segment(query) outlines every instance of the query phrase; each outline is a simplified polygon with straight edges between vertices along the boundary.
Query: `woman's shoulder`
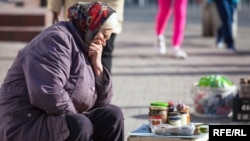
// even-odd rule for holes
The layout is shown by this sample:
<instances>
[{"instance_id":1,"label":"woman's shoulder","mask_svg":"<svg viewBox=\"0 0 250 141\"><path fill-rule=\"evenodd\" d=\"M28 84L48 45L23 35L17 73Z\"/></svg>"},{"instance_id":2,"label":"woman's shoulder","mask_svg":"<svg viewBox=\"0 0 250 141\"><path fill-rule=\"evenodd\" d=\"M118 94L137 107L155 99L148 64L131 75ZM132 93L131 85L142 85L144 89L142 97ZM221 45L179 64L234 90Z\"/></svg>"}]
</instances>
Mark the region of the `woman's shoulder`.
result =
<instances>
[{"instance_id":1,"label":"woman's shoulder","mask_svg":"<svg viewBox=\"0 0 250 141\"><path fill-rule=\"evenodd\" d=\"M72 37L70 32L68 28L67 27L67 22L65 21L61 21L63 22L59 22L55 24L54 24L47 28L43 31L41 36L47 40L53 40L58 41L62 40L66 41L70 40L71 36Z\"/></svg>"},{"instance_id":2,"label":"woman's shoulder","mask_svg":"<svg viewBox=\"0 0 250 141\"><path fill-rule=\"evenodd\" d=\"M54 24L48 27L43 31L47 32L56 33L64 32L65 34L69 33L67 26L67 21L61 21L59 22Z\"/></svg>"}]
</instances>

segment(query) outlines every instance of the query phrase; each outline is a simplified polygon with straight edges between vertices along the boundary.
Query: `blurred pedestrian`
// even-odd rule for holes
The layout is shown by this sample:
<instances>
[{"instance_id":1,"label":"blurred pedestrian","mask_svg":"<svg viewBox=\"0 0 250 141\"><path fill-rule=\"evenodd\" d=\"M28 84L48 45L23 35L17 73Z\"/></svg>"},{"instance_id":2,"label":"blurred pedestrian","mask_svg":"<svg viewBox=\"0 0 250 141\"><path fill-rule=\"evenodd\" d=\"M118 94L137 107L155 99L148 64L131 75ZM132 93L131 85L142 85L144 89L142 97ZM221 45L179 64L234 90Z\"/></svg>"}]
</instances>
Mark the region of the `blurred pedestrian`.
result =
<instances>
[{"instance_id":1,"label":"blurred pedestrian","mask_svg":"<svg viewBox=\"0 0 250 141\"><path fill-rule=\"evenodd\" d=\"M181 47L184 37L185 26L186 24L187 4L188 0L158 0L158 10L155 21L155 32L157 39L157 41L155 45L158 50L160 54L164 54L168 53L172 56L177 58L181 58L184 59L188 57L187 53L182 50ZM172 49L168 50L167 51L164 35L168 20L169 20L171 12L173 12L174 19L172 39Z\"/></svg>"},{"instance_id":2,"label":"blurred pedestrian","mask_svg":"<svg viewBox=\"0 0 250 141\"><path fill-rule=\"evenodd\" d=\"M52 24L54 24L58 22L59 22L59 15L60 15L64 16L62 18L61 16L62 20L69 20L68 17L68 8L78 2L84 2L84 0L47 0L47 7L50 12L51 10L52 16ZM63 12L63 14L60 13Z\"/></svg>"},{"instance_id":3,"label":"blurred pedestrian","mask_svg":"<svg viewBox=\"0 0 250 141\"><path fill-rule=\"evenodd\" d=\"M113 93L111 76L102 64L101 59L102 51L107 39L111 36L112 30L118 23L116 12L105 3L95 2L86 4L77 3L69 8L69 21L61 21L47 28L38 35L19 51L2 84L0 90L0 141L97 141L124 141L124 118L122 110L117 106L111 104Z\"/></svg>"},{"instance_id":4,"label":"blurred pedestrian","mask_svg":"<svg viewBox=\"0 0 250 141\"><path fill-rule=\"evenodd\" d=\"M239 0L208 0L208 2L215 2L216 7L221 21L221 24L217 30L216 40L216 44L218 48L223 48L225 43L228 49L234 51L232 52L236 52L235 41L234 42L233 31L233 25L232 27L233 21L233 16Z\"/></svg>"},{"instance_id":5,"label":"blurred pedestrian","mask_svg":"<svg viewBox=\"0 0 250 141\"><path fill-rule=\"evenodd\" d=\"M111 8L115 10L118 16L119 24L114 28L110 38L111 39L107 40L106 45L103 50L102 59L102 63L107 69L111 74L112 70L112 61L116 35L121 33L122 32L124 13L124 0L99 0L100 2L104 2L108 4ZM67 10L64 9L66 9L73 4L79 1L80 2L93 2L97 0L48 0L48 8L52 13L53 14L52 23L54 23L58 22L58 15L59 15L61 10L64 10L64 19L67 20L68 20L67 16Z\"/></svg>"}]
</instances>

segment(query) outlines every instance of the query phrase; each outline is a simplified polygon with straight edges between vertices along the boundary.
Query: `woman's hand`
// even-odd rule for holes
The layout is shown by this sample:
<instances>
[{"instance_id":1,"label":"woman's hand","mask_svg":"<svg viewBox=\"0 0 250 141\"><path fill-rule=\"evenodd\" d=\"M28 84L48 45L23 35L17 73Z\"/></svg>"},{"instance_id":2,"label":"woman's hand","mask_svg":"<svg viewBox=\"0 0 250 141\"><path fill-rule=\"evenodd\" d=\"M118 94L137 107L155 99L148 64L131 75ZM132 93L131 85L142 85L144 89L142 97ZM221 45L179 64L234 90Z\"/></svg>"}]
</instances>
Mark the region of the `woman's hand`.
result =
<instances>
[{"instance_id":1,"label":"woman's hand","mask_svg":"<svg viewBox=\"0 0 250 141\"><path fill-rule=\"evenodd\" d=\"M90 45L89 48L88 55L90 58L91 64L94 71L95 75L100 82L103 82L103 69L102 60L101 62L103 47L100 41L98 40L93 40Z\"/></svg>"},{"instance_id":2,"label":"woman's hand","mask_svg":"<svg viewBox=\"0 0 250 141\"><path fill-rule=\"evenodd\" d=\"M112 29L103 29L99 31L95 36L89 47L88 56L90 57L92 66L94 71L95 75L101 84L103 81L103 71L102 58L102 54L103 48L106 44L106 40L109 39L112 33Z\"/></svg>"}]
</instances>

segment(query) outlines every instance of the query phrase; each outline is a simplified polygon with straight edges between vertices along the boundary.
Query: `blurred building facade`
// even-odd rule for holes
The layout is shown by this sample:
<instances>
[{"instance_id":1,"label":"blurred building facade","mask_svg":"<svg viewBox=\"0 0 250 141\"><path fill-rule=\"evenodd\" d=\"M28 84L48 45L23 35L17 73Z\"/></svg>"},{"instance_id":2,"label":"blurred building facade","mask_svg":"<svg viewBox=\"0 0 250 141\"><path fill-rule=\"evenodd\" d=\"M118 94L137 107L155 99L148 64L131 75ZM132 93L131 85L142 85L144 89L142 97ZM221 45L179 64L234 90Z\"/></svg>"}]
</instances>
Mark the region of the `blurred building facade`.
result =
<instances>
[{"instance_id":1,"label":"blurred building facade","mask_svg":"<svg viewBox=\"0 0 250 141\"><path fill-rule=\"evenodd\" d=\"M48 12L46 8L47 4L47 0L0 0L0 40L21 41L28 41L39 33L50 23L49 16ZM211 4L209 9L205 9L205 4L207 0L203 0L202 6L197 3L196 0L189 0L189 6L188 10L190 10L189 14L195 14L197 17L201 15L202 36L214 36L216 28L220 23L215 6ZM238 23L238 18L239 18L238 14L240 14L241 10L245 10L244 15L239 15L241 16L239 20L244 20L247 25L249 23L247 21L250 14L250 0L240 0L237 11L235 15L235 21L233 25L234 32L234 36L236 36ZM125 13L126 11L126 7L131 7L129 6L135 7L148 9L147 8L152 6L155 10L157 6L157 0L125 0ZM19 23L14 21L18 19Z\"/></svg>"}]
</instances>

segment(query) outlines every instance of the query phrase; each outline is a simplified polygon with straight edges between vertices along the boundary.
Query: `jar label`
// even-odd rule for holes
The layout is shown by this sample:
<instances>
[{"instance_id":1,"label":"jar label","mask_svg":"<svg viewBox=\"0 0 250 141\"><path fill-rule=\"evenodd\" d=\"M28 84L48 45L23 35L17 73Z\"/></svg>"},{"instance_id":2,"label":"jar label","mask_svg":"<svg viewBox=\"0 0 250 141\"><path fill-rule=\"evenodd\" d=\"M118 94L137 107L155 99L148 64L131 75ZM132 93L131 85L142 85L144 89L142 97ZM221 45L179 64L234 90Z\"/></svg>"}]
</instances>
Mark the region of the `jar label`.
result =
<instances>
[{"instance_id":1,"label":"jar label","mask_svg":"<svg viewBox=\"0 0 250 141\"><path fill-rule=\"evenodd\" d=\"M162 116L160 115L156 115L152 116L149 116L149 119L162 119Z\"/></svg>"},{"instance_id":2,"label":"jar label","mask_svg":"<svg viewBox=\"0 0 250 141\"><path fill-rule=\"evenodd\" d=\"M162 120L160 119L151 119L149 120L150 126L154 125L152 126L161 125L162 124Z\"/></svg>"}]
</instances>

